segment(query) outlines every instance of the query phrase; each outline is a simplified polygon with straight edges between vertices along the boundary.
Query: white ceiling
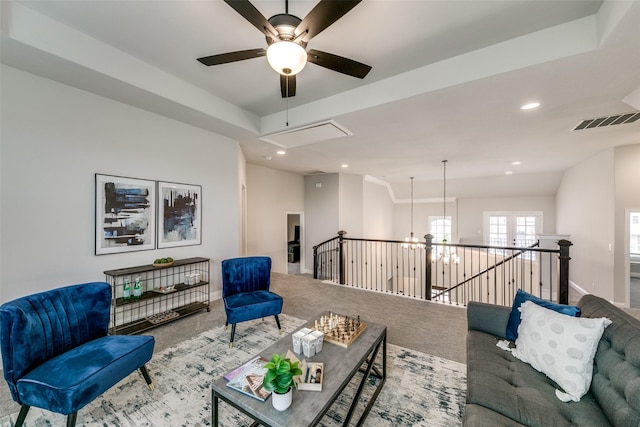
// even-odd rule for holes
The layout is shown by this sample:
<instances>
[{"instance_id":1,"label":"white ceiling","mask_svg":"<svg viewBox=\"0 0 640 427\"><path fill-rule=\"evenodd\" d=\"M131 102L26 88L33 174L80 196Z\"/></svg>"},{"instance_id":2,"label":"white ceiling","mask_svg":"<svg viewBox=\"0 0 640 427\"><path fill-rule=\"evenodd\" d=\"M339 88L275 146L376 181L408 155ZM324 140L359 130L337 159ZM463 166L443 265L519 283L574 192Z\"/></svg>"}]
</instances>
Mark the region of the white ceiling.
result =
<instances>
[{"instance_id":1,"label":"white ceiling","mask_svg":"<svg viewBox=\"0 0 640 427\"><path fill-rule=\"evenodd\" d=\"M640 143L640 123L570 132L581 120L640 109L640 92L623 102L640 84L640 1L524 0L364 0L341 19L310 41L308 47L340 55L371 65L373 69L363 81L310 64L297 76L297 95L288 102L280 97L279 77L262 58L205 68L195 58L237 50L267 47L263 35L221 0L134 1L130 0L16 1L2 0L2 62L44 76L225 135L240 142L248 162L297 173L340 172L368 175L388 183L397 199L409 198L409 177L414 176L416 199L442 196L442 159L447 159L447 196L465 197L496 195L553 195L565 169L602 150L619 145ZM259 140L260 136L332 119L354 135L288 149L286 155L277 155L278 146ZM253 0L253 4L267 17L284 12L284 0ZM289 12L303 19L318 0L290 0ZM537 110L521 111L519 106L534 99L542 104Z\"/></svg>"}]
</instances>

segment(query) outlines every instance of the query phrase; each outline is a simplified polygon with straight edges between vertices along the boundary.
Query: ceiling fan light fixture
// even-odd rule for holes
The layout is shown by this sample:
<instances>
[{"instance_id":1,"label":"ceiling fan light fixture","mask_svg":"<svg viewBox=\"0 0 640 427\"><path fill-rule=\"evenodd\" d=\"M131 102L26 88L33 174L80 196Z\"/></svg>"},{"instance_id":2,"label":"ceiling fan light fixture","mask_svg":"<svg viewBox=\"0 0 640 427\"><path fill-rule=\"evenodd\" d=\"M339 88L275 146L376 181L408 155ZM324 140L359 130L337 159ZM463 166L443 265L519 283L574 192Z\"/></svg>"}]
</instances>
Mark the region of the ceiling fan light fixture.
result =
<instances>
[{"instance_id":1,"label":"ceiling fan light fixture","mask_svg":"<svg viewBox=\"0 0 640 427\"><path fill-rule=\"evenodd\" d=\"M292 76L300 72L305 66L307 62L307 54L304 48L300 45L294 42L288 41L279 41L270 45L267 50L266 55L270 66L279 74Z\"/></svg>"}]
</instances>

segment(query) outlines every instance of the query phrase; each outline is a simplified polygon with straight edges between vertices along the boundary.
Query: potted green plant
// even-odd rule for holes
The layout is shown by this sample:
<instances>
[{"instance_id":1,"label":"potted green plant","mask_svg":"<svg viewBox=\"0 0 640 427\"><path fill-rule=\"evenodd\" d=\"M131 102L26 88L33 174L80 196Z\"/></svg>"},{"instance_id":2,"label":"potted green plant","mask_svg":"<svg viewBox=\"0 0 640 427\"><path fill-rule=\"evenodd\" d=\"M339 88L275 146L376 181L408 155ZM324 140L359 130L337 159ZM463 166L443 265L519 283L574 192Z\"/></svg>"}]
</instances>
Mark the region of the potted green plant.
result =
<instances>
[{"instance_id":1,"label":"potted green plant","mask_svg":"<svg viewBox=\"0 0 640 427\"><path fill-rule=\"evenodd\" d=\"M272 404L275 409L280 411L284 411L291 405L292 397L292 388L296 386L294 379L295 376L302 375L302 371L298 367L299 361L294 362L282 355L275 354L268 363L263 366L267 369L263 379L263 388L267 391L272 392Z\"/></svg>"}]
</instances>

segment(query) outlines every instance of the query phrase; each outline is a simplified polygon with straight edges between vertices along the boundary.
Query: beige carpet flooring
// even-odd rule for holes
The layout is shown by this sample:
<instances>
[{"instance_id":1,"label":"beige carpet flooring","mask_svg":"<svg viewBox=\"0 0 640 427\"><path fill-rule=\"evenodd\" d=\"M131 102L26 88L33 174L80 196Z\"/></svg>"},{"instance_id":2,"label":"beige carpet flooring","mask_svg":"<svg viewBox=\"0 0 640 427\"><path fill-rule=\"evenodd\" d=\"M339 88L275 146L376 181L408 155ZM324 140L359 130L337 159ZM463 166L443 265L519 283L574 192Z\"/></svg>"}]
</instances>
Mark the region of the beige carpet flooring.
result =
<instances>
[{"instance_id":1,"label":"beige carpet flooring","mask_svg":"<svg viewBox=\"0 0 640 427\"><path fill-rule=\"evenodd\" d=\"M273 273L272 278L272 290L283 296L285 302L283 312L298 318L310 320L318 313L326 310L353 316L360 315L362 319L384 324L388 326L388 342L393 344L462 363L466 363L465 345L466 335L466 309L452 305L428 302L406 297L359 290L338 285L330 284L315 280L310 275L289 275ZM156 338L155 352L159 352L212 328L225 324L225 316L222 300L212 301L210 312L204 311L155 328L146 332ZM0 388L0 413L10 413L19 410L18 405L11 400L7 386L2 378ZM640 310L626 309L633 315L640 318ZM272 322L276 328L274 319L265 319L265 322ZM238 324L237 331L241 330L243 324Z\"/></svg>"},{"instance_id":2,"label":"beige carpet flooring","mask_svg":"<svg viewBox=\"0 0 640 427\"><path fill-rule=\"evenodd\" d=\"M458 307L417 300L401 296L389 295L359 290L321 282L308 275L289 275L273 273L272 278L272 290L283 296L285 302L283 312L298 318L310 320L317 313L328 310L337 313L355 316L360 315L362 319L384 324L388 326L388 342L401 346L455 361L465 364L466 309ZM145 332L156 337L155 351L158 352L199 334L214 327L225 325L225 316L222 300L212 301L210 312L204 311L155 328ZM17 411L20 407L11 400L8 389L2 378L0 388L0 413L9 413ZM264 322L273 322L273 327L277 328L272 317ZM237 332L243 327L242 323L237 325Z\"/></svg>"}]
</instances>

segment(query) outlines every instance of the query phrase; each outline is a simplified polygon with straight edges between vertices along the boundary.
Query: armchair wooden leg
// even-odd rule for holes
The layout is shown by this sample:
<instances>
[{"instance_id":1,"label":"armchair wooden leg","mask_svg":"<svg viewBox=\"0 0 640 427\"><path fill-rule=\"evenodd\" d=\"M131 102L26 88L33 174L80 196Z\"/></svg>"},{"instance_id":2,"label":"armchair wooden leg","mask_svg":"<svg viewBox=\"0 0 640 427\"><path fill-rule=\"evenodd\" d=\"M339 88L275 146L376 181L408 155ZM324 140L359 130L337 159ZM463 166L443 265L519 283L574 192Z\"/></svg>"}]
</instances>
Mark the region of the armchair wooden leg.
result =
<instances>
[{"instance_id":1,"label":"armchair wooden leg","mask_svg":"<svg viewBox=\"0 0 640 427\"><path fill-rule=\"evenodd\" d=\"M275 319L277 324L278 330L279 328L279 333L282 334L282 331L278 315L275 315Z\"/></svg>"},{"instance_id":2,"label":"armchair wooden leg","mask_svg":"<svg viewBox=\"0 0 640 427\"><path fill-rule=\"evenodd\" d=\"M76 423L77 416L77 412L76 412L69 414L67 418L67 427L74 427Z\"/></svg>"},{"instance_id":3,"label":"armchair wooden leg","mask_svg":"<svg viewBox=\"0 0 640 427\"><path fill-rule=\"evenodd\" d=\"M145 365L144 364L141 368L140 366L140 371L142 374L150 390L153 391L154 389L154 385L152 380L147 370Z\"/></svg>"},{"instance_id":4,"label":"armchair wooden leg","mask_svg":"<svg viewBox=\"0 0 640 427\"><path fill-rule=\"evenodd\" d=\"M228 327L228 320L225 324L224 330L226 331Z\"/></svg>"},{"instance_id":5,"label":"armchair wooden leg","mask_svg":"<svg viewBox=\"0 0 640 427\"><path fill-rule=\"evenodd\" d=\"M24 403L21 407L18 417L15 424L15 427L21 427L23 424L25 420L27 414L30 408L30 406L28 405L24 405Z\"/></svg>"},{"instance_id":6,"label":"armchair wooden leg","mask_svg":"<svg viewBox=\"0 0 640 427\"><path fill-rule=\"evenodd\" d=\"M236 328L236 324L233 324L232 326L230 342L229 347L232 348L233 346L235 332Z\"/></svg>"}]
</instances>

